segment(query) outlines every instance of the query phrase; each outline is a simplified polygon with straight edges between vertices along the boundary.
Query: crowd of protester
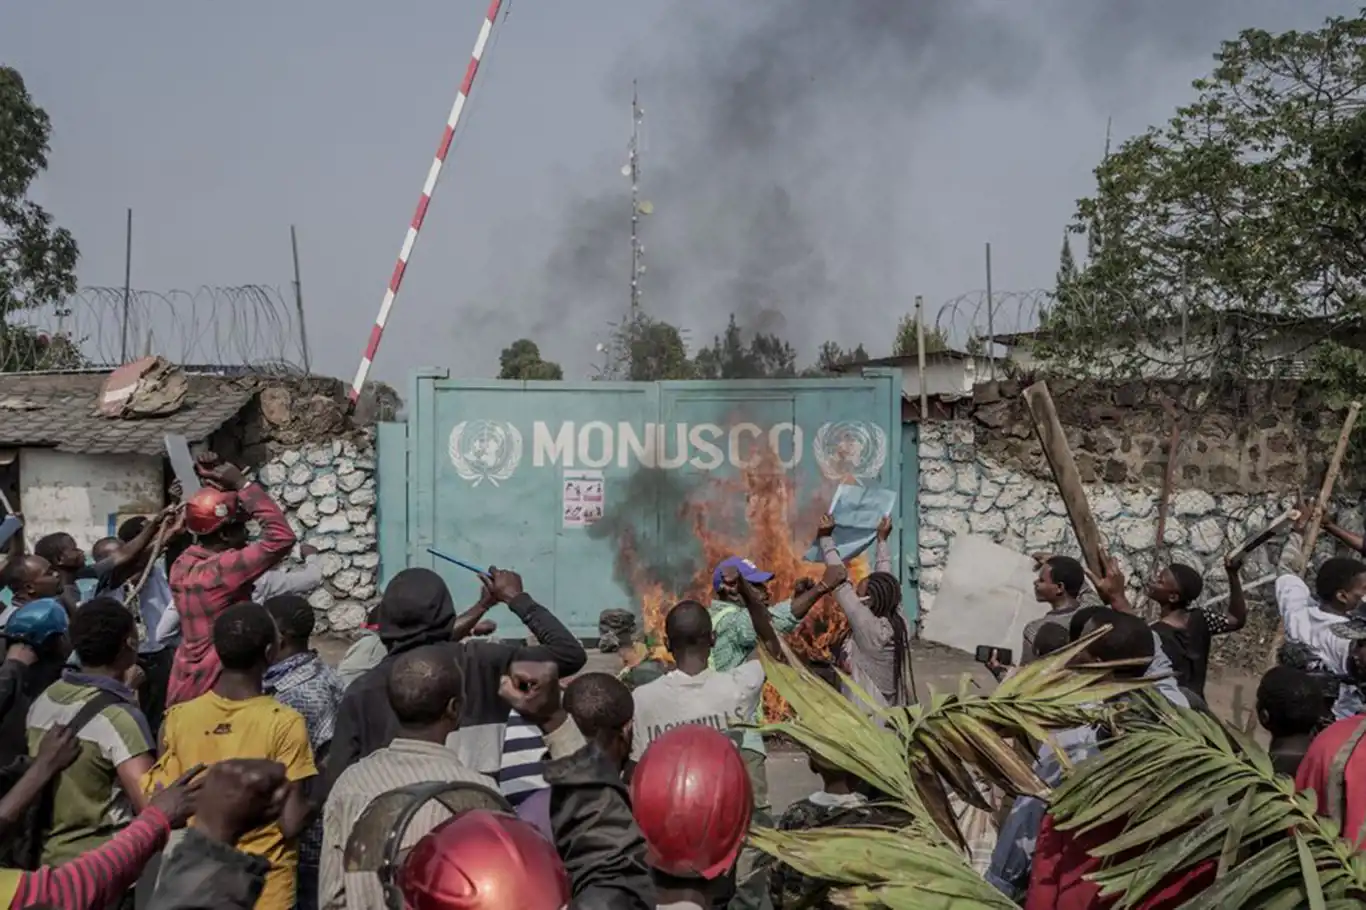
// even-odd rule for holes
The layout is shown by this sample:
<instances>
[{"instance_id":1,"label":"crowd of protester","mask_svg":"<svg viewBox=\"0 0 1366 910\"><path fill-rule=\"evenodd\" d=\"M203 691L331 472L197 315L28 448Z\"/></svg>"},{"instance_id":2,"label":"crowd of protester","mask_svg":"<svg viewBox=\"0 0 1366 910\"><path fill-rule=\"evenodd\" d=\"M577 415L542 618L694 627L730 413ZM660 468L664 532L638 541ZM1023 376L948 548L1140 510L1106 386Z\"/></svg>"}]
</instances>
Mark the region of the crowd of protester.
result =
<instances>
[{"instance_id":1,"label":"crowd of protester","mask_svg":"<svg viewBox=\"0 0 1366 910\"><path fill-rule=\"evenodd\" d=\"M758 854L745 837L752 824L788 829L904 824L906 816L845 770L812 753L808 760L822 787L773 817L763 737L755 730L767 675L759 651L780 662L791 658L781 641L827 596L849 621L824 676L875 719L916 700L907 623L889 549L890 520L878 527L872 572L855 583L836 547L829 515L814 530L825 571L774 604L773 575L743 556L722 560L711 574L711 601L683 600L667 611L663 659L627 641L621 674L584 673L584 647L510 570L489 568L474 605L458 613L443 578L426 568L407 568L391 578L361 637L334 671L311 647L315 612L298 592L314 568L281 574L297 541L276 502L235 467L207 455L198 465L204 488L149 520L133 520L85 553L64 533L11 545L3 576L12 603L0 617L7 648L0 679L0 903L10 907L316 910L479 908L623 910L830 906L824 884ZM1366 564L1338 556L1319 567L1313 589L1288 569L1276 580L1276 596L1288 641L1281 663L1260 680L1256 708L1276 769L1319 794L1320 810L1357 832L1366 816L1366 786L1352 784L1365 761L1360 686L1366 679ZM1118 673L1145 677L1177 709L1203 711L1212 639L1242 629L1248 617L1236 560L1226 565L1231 591L1224 610L1203 605L1201 572L1177 563L1162 568L1144 589L1154 621L1139 618L1117 563L1095 576L1067 555L1039 554L1035 596L1048 610L1023 630L1020 662L1039 660L1104 627L1080 659L1128 662ZM1043 800L1022 797L972 835L971 858L988 881L1027 907L1101 907L1087 847L1115 833L1058 831ZM1039 745L1034 771L1048 784L1105 745L1107 730L1082 726ZM526 627L536 644L495 642L486 613L501 603ZM1163 893L1183 900L1209 884L1215 869L1198 867ZM1282 550L1287 566L1299 553L1296 532ZM991 660L998 679L1017 670Z\"/></svg>"}]
</instances>

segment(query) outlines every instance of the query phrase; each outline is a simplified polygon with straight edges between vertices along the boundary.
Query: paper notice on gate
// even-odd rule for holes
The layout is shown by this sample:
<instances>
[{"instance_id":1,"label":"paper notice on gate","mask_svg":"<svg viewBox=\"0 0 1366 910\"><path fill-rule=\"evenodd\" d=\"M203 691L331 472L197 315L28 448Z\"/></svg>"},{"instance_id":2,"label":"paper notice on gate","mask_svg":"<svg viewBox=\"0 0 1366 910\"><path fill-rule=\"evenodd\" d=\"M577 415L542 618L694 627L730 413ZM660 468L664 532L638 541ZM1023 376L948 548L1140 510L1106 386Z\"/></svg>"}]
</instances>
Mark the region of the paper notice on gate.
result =
<instances>
[{"instance_id":1,"label":"paper notice on gate","mask_svg":"<svg viewBox=\"0 0 1366 910\"><path fill-rule=\"evenodd\" d=\"M566 470L563 474L563 487L562 502L563 516L562 527L567 528L583 528L591 525L602 519L605 500L605 481L601 471L589 470Z\"/></svg>"},{"instance_id":2,"label":"paper notice on gate","mask_svg":"<svg viewBox=\"0 0 1366 910\"><path fill-rule=\"evenodd\" d=\"M969 652L982 645L1012 649L1018 655L1025 625L1048 611L1048 605L1034 600L1033 585L1036 571L1031 557L999 545L984 537L960 534L954 537L950 546L939 589L925 618L922 633L925 638Z\"/></svg>"}]
</instances>

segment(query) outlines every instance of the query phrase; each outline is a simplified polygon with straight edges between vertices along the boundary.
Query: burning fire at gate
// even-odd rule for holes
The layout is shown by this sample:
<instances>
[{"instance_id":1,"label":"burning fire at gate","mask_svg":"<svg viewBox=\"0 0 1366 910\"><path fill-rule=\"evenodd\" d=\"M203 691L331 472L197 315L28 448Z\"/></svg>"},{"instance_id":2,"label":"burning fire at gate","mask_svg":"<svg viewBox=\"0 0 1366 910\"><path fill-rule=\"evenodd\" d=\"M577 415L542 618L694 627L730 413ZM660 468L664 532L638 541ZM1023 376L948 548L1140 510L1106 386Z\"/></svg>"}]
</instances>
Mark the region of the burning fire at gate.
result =
<instances>
[{"instance_id":1,"label":"burning fire at gate","mask_svg":"<svg viewBox=\"0 0 1366 910\"><path fill-rule=\"evenodd\" d=\"M616 528L618 545L617 572L637 600L653 658L672 663L664 644L664 619L670 607L681 599L693 599L707 605L712 599L712 568L728 556L745 556L775 576L768 586L772 603L789 600L798 579L819 580L824 566L804 561L819 519L834 490L823 488L799 503L795 483L771 453L759 455L755 465L730 478L712 478L689 490L662 496L660 515L676 524L669 530L675 538L687 536L692 546L700 545L700 553L681 570L664 542L642 541L633 524ZM819 601L787 640L792 649L805 660L830 662L833 648L847 633L848 621L830 596ZM778 720L788 715L787 704L770 685L762 694L766 720ZM848 567L855 583L868 573L867 561L861 556Z\"/></svg>"}]
</instances>

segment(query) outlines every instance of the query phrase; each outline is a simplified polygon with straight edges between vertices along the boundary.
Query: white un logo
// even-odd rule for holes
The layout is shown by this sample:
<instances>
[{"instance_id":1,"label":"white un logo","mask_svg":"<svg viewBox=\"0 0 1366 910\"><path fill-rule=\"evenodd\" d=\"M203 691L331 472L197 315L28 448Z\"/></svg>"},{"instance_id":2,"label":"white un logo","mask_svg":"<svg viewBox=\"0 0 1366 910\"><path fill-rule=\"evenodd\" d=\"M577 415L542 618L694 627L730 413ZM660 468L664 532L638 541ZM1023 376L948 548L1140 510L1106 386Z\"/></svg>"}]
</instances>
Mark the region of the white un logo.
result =
<instances>
[{"instance_id":1,"label":"white un logo","mask_svg":"<svg viewBox=\"0 0 1366 910\"><path fill-rule=\"evenodd\" d=\"M813 441L813 455L823 475L830 480L863 482L878 478L886 462L887 442L885 431L875 423L863 421L839 421L823 424L815 433Z\"/></svg>"},{"instance_id":2,"label":"white un logo","mask_svg":"<svg viewBox=\"0 0 1366 910\"><path fill-rule=\"evenodd\" d=\"M511 477L520 463L523 449L523 440L520 431L510 423L486 420L460 421L452 429L449 441L449 455L456 474L473 486L478 486L485 481L496 487Z\"/></svg>"}]
</instances>

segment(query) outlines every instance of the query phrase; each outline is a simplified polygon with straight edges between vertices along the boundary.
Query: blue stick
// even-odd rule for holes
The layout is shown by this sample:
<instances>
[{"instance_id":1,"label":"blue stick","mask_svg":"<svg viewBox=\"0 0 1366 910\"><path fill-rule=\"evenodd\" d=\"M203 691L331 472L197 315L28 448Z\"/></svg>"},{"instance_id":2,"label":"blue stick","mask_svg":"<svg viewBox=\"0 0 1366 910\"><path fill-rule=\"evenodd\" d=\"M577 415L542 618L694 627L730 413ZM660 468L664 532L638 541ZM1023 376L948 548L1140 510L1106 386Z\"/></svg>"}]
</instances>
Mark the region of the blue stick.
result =
<instances>
[{"instance_id":1,"label":"blue stick","mask_svg":"<svg viewBox=\"0 0 1366 910\"><path fill-rule=\"evenodd\" d=\"M478 575L483 576L488 574L488 570L480 568L454 557L447 555L429 547L427 550L428 553L438 558L456 565Z\"/></svg>"}]
</instances>

